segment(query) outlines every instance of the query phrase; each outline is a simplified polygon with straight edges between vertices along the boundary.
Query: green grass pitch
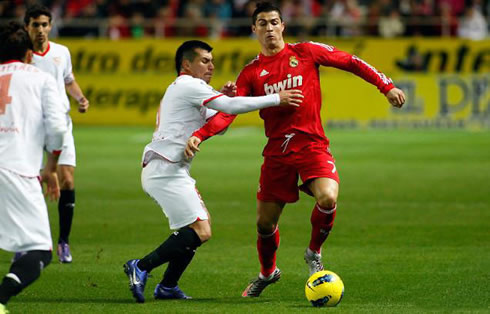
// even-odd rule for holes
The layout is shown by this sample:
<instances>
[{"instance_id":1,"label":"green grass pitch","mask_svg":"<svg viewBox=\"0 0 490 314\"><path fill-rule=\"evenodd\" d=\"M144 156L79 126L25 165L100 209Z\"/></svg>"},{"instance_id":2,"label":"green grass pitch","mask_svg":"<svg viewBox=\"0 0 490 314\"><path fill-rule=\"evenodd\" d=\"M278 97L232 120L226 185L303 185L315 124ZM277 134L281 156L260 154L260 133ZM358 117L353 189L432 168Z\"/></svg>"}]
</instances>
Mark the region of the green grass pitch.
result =
<instances>
[{"instance_id":1,"label":"green grass pitch","mask_svg":"<svg viewBox=\"0 0 490 314\"><path fill-rule=\"evenodd\" d=\"M304 285L308 275L303 255L310 233L309 217L314 200L303 193L299 202L287 206L280 221L281 245L278 254L278 265L283 273L282 279L265 290L261 298L245 299L240 296L248 281L258 274L259 267L255 245L255 193L262 159L260 155L265 139L262 129L232 129L225 135L205 142L193 165L192 174L212 216L213 238L201 248L180 282L181 288L195 299L186 301L155 301L152 297L154 286L160 281L164 268L155 269L147 285L147 303L134 304L122 266L126 260L141 257L161 243L169 234L168 223L158 206L142 191L140 183L140 159L143 147L151 138L152 128L112 128L78 127L75 132L78 154L78 167L76 171L77 202L71 239L74 262L70 265L60 265L55 258L37 282L12 300L8 307L12 313L287 313L292 312L399 313L456 312L489 313L490 307L490 132L418 130L378 131L328 131L341 180L337 220L333 231L324 247L324 260L327 268L339 274L345 283L345 296L338 308L313 309L304 297ZM56 204L50 203L50 211L53 239L58 239ZM9 267L10 253L0 252L0 275L5 274Z\"/></svg>"}]
</instances>

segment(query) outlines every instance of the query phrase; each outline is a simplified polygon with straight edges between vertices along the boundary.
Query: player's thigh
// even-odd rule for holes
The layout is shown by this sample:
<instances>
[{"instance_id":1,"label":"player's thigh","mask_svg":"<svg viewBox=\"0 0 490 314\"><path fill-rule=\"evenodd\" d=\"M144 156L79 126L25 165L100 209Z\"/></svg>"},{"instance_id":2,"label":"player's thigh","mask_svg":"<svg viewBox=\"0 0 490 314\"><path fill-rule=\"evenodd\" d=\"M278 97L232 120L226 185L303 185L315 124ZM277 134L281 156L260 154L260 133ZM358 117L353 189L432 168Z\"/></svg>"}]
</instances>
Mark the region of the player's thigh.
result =
<instances>
[{"instance_id":1,"label":"player's thigh","mask_svg":"<svg viewBox=\"0 0 490 314\"><path fill-rule=\"evenodd\" d=\"M185 167L159 159L155 159L150 161L142 171L142 184L144 191L158 203L169 220L170 229L177 229L191 224L199 220L208 220L208 214L204 203L200 195L195 186L195 181L188 173Z\"/></svg>"},{"instance_id":2,"label":"player's thigh","mask_svg":"<svg viewBox=\"0 0 490 314\"><path fill-rule=\"evenodd\" d=\"M327 195L337 197L338 193L338 188L340 180L335 162L335 160L326 147L317 147L313 146L305 149L297 161L297 166L299 174L303 183L300 187L301 190L310 195L315 196L315 198L320 199Z\"/></svg>"},{"instance_id":3,"label":"player's thigh","mask_svg":"<svg viewBox=\"0 0 490 314\"><path fill-rule=\"evenodd\" d=\"M37 178L26 178L6 170L0 169L0 248L14 252L18 251L39 250L51 250L52 244L47 210L40 184Z\"/></svg>"},{"instance_id":4,"label":"player's thigh","mask_svg":"<svg viewBox=\"0 0 490 314\"><path fill-rule=\"evenodd\" d=\"M257 191L257 200L264 202L290 203L298 201L299 196L297 182L298 184L298 174L296 168L288 163L288 161L283 158L271 157L265 157L261 170L258 193Z\"/></svg>"}]
</instances>

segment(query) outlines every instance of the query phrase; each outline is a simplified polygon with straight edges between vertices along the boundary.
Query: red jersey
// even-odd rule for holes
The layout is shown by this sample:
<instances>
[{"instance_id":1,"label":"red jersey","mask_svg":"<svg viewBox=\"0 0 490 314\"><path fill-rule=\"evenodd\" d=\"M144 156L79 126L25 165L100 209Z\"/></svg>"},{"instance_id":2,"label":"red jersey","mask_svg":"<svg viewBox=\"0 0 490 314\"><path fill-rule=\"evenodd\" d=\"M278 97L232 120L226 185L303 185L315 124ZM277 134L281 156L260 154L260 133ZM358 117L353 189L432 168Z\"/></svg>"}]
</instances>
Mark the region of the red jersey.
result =
<instances>
[{"instance_id":1,"label":"red jersey","mask_svg":"<svg viewBox=\"0 0 490 314\"><path fill-rule=\"evenodd\" d=\"M308 43L286 44L284 49L272 57L260 54L245 67L239 75L236 82L239 96L260 96L279 92L286 89L297 89L302 90L304 98L302 104L298 107L273 107L260 110L260 116L264 120L265 134L269 139L263 153L264 156L276 156L291 152L299 152L304 147L313 142L328 145L328 141L324 132L320 115L321 103L321 90L319 72L319 65L333 67L354 73L375 86L384 94L394 87L392 81L376 69L357 57L321 43L307 42ZM220 115L210 121L194 134L203 140L223 130L233 121L234 117L229 115Z\"/></svg>"}]
</instances>

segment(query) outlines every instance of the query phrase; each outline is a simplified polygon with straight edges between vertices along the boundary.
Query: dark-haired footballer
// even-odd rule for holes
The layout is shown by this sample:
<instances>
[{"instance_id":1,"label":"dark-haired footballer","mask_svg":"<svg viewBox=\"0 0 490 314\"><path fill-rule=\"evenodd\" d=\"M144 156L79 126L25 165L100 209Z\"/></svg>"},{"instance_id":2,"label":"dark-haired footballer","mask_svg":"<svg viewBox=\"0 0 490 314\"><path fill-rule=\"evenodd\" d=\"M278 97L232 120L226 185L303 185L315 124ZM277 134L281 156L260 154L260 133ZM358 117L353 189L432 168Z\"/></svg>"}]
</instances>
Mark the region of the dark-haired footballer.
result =
<instances>
[{"instance_id":1,"label":"dark-haired footballer","mask_svg":"<svg viewBox=\"0 0 490 314\"><path fill-rule=\"evenodd\" d=\"M251 282L241 294L245 297L258 297L267 286L278 281L282 273L276 265L276 253L280 240L278 222L286 203L294 203L299 199L299 189L314 197L316 201L311 214L312 231L310 241L304 253L304 258L311 274L324 269L320 251L333 225L336 212L339 187L339 178L334 159L329 149L329 141L325 135L320 116L321 103L321 88L319 74L319 66L328 66L351 72L377 87L386 97L392 106L401 107L405 101L405 94L393 85L392 80L359 58L322 43L310 42L286 44L283 38L283 32L285 28L280 9L268 2L258 3L252 17L252 30L261 46L261 53L242 70L237 79L237 96L259 96L291 89L300 89L305 97L301 107L296 110L289 108L268 108L260 110L260 116L264 120L265 132L269 140L263 151L264 161L262 166L259 187L257 194L257 248L261 269L258 277ZM216 118L210 121L190 138L186 149L192 156L202 141L220 132L229 126L235 117L220 113ZM303 183L298 187L299 177Z\"/></svg>"},{"instance_id":2,"label":"dark-haired footballer","mask_svg":"<svg viewBox=\"0 0 490 314\"><path fill-rule=\"evenodd\" d=\"M56 82L56 86L62 100L65 117L68 128L63 140L63 149L58 161L58 175L60 183L61 195L58 203L59 221L59 235L57 249L58 260L62 263L72 263L72 256L69 243L75 205L75 188L74 175L76 164L76 155L74 139L72 131L72 121L70 115L70 104L67 96L67 92L79 103L78 111L84 113L88 110L89 102L85 97L73 74L70 52L65 46L49 41L49 33L52 27L52 16L49 9L38 4L28 7L24 17L25 27L33 44L34 53L32 63L36 67L52 75Z\"/></svg>"},{"instance_id":3,"label":"dark-haired footballer","mask_svg":"<svg viewBox=\"0 0 490 314\"><path fill-rule=\"evenodd\" d=\"M130 289L136 301L141 303L145 301L144 292L148 273L166 262L168 265L161 282L156 286L153 294L156 299L185 299L190 298L178 287L178 281L193 258L196 250L203 243L209 240L211 236L210 216L196 187L195 181L190 175L191 159L186 159L184 153L187 140L195 130L203 126L207 119L216 114L216 110L233 114L243 113L268 107L283 106L297 108L302 100L302 94L296 90L290 90L259 97L234 97L236 90L234 83L229 82L219 93L209 85L214 71L212 49L206 42L191 40L183 43L177 50L175 58L177 77L168 87L161 101L157 116L157 123L152 142L145 147L142 162L143 168L141 178L144 191L158 203L168 219L170 228L175 231L157 248L142 259L133 259L124 264L124 269L129 279Z\"/></svg>"},{"instance_id":4,"label":"dark-haired footballer","mask_svg":"<svg viewBox=\"0 0 490 314\"><path fill-rule=\"evenodd\" d=\"M11 265L8 273L4 276L0 285L0 314L8 313L5 307L7 302L39 278L43 269L48 266L52 258L52 240L47 209L39 179L39 168L42 160L44 147L48 153L48 162L42 173L42 181L47 183L47 193L52 200L58 199L60 193L57 178L57 161L62 145L63 135L67 130L65 117L62 108L62 101L56 88L55 80L48 74L29 64L32 57L32 44L22 24L13 22L0 29L0 249L12 252L24 252Z\"/></svg>"}]
</instances>

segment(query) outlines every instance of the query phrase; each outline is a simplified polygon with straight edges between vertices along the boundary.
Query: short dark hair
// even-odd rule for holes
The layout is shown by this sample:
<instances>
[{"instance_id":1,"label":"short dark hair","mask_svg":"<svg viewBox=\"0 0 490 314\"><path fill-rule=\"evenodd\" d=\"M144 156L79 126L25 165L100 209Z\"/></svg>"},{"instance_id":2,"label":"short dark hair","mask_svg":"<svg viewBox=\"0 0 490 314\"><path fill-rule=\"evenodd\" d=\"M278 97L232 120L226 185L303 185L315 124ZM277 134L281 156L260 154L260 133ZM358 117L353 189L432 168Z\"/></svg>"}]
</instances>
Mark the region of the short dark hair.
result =
<instances>
[{"instance_id":1,"label":"short dark hair","mask_svg":"<svg viewBox=\"0 0 490 314\"><path fill-rule=\"evenodd\" d=\"M19 60L24 61L24 59L28 50L33 50L33 45L26 30L25 30L23 24L14 21L1 28L0 33L0 62L2 63L11 60Z\"/></svg>"},{"instance_id":2,"label":"short dark hair","mask_svg":"<svg viewBox=\"0 0 490 314\"><path fill-rule=\"evenodd\" d=\"M282 14L279 8L279 7L276 6L269 2L260 2L256 4L256 8L252 16L252 25L255 25L257 18L258 14L262 13L263 12L273 12L273 11L277 12L279 16L281 21L283 21L282 16Z\"/></svg>"},{"instance_id":3,"label":"short dark hair","mask_svg":"<svg viewBox=\"0 0 490 314\"><path fill-rule=\"evenodd\" d=\"M24 18L24 22L26 26L29 25L30 20L31 18L35 19L42 15L46 15L49 19L50 24L51 23L52 17L50 10L46 7L40 4L35 4L33 5L28 7L25 14Z\"/></svg>"},{"instance_id":4,"label":"short dark hair","mask_svg":"<svg viewBox=\"0 0 490 314\"><path fill-rule=\"evenodd\" d=\"M175 63L177 74L178 76L180 73L183 60L188 60L192 62L197 55L195 49L199 48L211 52L213 48L208 44L202 41L196 40L191 40L187 41L180 45L176 52L175 59Z\"/></svg>"}]
</instances>

